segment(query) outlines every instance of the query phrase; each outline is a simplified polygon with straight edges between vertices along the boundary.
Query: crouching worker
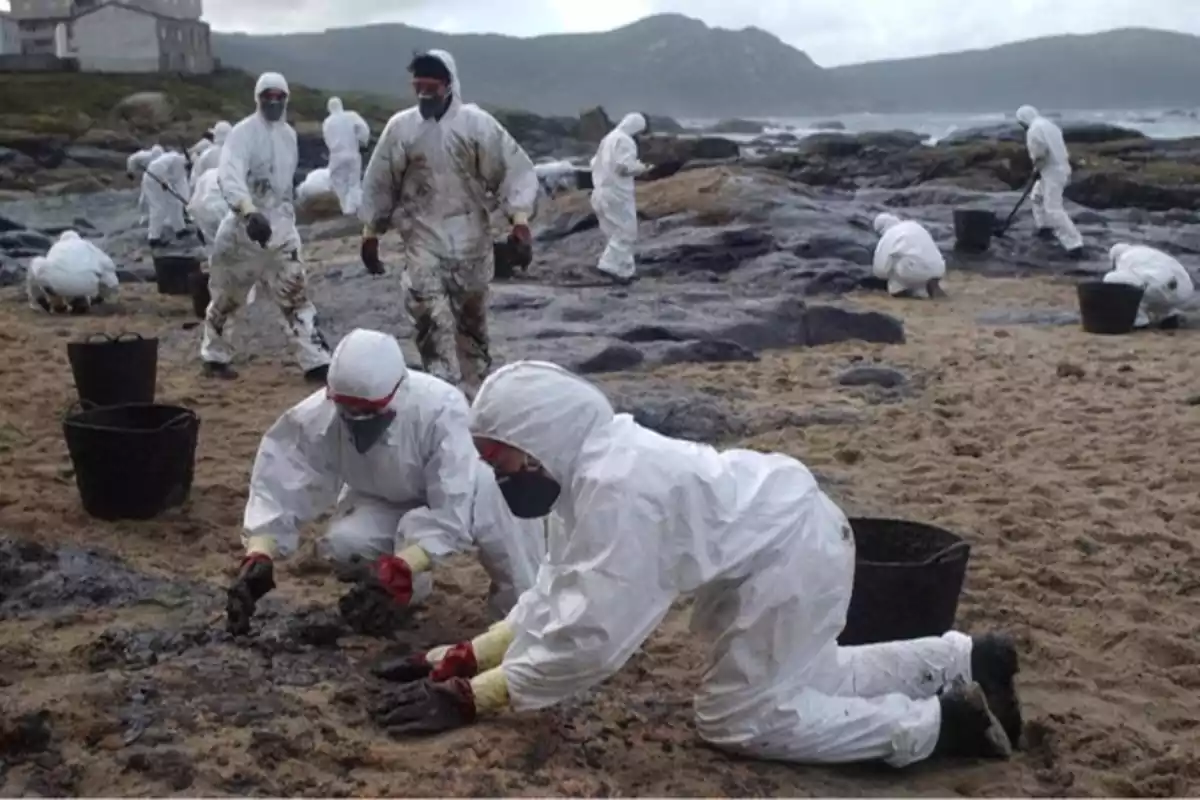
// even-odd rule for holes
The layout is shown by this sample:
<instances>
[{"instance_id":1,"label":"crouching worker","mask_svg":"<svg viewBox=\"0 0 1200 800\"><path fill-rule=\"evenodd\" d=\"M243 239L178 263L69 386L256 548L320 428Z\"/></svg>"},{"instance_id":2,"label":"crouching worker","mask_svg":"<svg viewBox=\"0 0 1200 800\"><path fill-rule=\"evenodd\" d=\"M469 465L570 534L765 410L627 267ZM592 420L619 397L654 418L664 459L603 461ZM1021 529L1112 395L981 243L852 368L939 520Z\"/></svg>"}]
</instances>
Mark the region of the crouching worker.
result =
<instances>
[{"instance_id":1,"label":"crouching worker","mask_svg":"<svg viewBox=\"0 0 1200 800\"><path fill-rule=\"evenodd\" d=\"M1166 253L1147 246L1118 243L1110 249L1111 271L1104 276L1104 283L1121 283L1142 288L1144 292L1135 326L1142 327L1152 325L1164 329L1178 328L1180 321L1180 313L1194 295L1194 285L1190 275L1180 262Z\"/></svg>"},{"instance_id":2,"label":"crouching worker","mask_svg":"<svg viewBox=\"0 0 1200 800\"><path fill-rule=\"evenodd\" d=\"M245 554L238 579L228 591L228 629L235 634L247 633L256 602L275 586L273 562L297 550L300 527L336 504L333 520L317 547L318 554L356 578L356 585L340 601L341 612L350 626L362 632L377 632L431 592L431 568L440 558L475 546L492 583L489 606L493 619L503 618L532 583L546 549L542 521L521 521L509 513L492 471L480 461L467 428L467 405L462 392L444 381L422 373L410 373L394 336L359 328L346 336L333 353L327 386L288 410L265 434L254 463L244 521Z\"/></svg>"},{"instance_id":3,"label":"crouching worker","mask_svg":"<svg viewBox=\"0 0 1200 800\"><path fill-rule=\"evenodd\" d=\"M887 290L892 296L903 297L930 298L942 295L940 283L946 272L944 257L929 232L917 221L903 221L891 214L882 213L875 218L874 229L881 238L874 253L873 274L875 278L887 281Z\"/></svg>"},{"instance_id":4,"label":"crouching worker","mask_svg":"<svg viewBox=\"0 0 1200 800\"><path fill-rule=\"evenodd\" d=\"M56 313L86 314L92 305L115 298L119 289L119 280L114 262L107 254L72 230L63 232L44 257L33 257L27 272L26 289L30 307Z\"/></svg>"},{"instance_id":5,"label":"crouching worker","mask_svg":"<svg viewBox=\"0 0 1200 800\"><path fill-rule=\"evenodd\" d=\"M899 768L938 755L1007 757L1020 732L1021 720L1014 684L1018 656L1010 639L996 635L973 637L954 631L938 637L854 647L837 645L849 605L855 566L855 542L847 519L800 462L783 455L714 448L658 435L616 412L597 387L552 364L526 361L503 367L485 381L472 405L470 423L480 455L493 466L510 506L524 516L556 510L564 526L535 582L504 622L473 640L419 658L378 668L383 676L402 680L427 671L429 677L385 690L370 712L393 735L429 733L466 725L489 713L542 709L566 700L615 674L658 626L678 596L694 593L692 631L712 644L695 707L697 732L710 744L747 757L808 763L841 763L881 760Z\"/></svg>"}]
</instances>

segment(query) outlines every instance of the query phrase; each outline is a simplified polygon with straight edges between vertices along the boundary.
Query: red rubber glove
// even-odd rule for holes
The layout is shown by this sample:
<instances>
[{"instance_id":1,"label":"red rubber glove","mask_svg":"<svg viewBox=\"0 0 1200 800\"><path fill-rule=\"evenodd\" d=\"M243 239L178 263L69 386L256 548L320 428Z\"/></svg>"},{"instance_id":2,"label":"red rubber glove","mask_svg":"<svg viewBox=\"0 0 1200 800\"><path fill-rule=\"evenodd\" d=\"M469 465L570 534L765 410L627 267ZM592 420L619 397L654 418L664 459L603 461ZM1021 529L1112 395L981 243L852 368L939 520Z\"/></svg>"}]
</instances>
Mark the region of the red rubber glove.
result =
<instances>
[{"instance_id":1,"label":"red rubber glove","mask_svg":"<svg viewBox=\"0 0 1200 800\"><path fill-rule=\"evenodd\" d=\"M511 238L516 241L525 246L530 246L532 242L532 234L528 224L514 224L511 230Z\"/></svg>"},{"instance_id":2,"label":"red rubber glove","mask_svg":"<svg viewBox=\"0 0 1200 800\"><path fill-rule=\"evenodd\" d=\"M378 583L399 605L407 606L413 597L413 576L411 568L405 560L393 555L385 555L379 557L375 565L375 576Z\"/></svg>"},{"instance_id":3,"label":"red rubber glove","mask_svg":"<svg viewBox=\"0 0 1200 800\"><path fill-rule=\"evenodd\" d=\"M470 641L458 643L450 648L442 659L432 670L429 677L433 682L443 682L455 678L474 678L478 673L478 666L473 646Z\"/></svg>"}]
</instances>

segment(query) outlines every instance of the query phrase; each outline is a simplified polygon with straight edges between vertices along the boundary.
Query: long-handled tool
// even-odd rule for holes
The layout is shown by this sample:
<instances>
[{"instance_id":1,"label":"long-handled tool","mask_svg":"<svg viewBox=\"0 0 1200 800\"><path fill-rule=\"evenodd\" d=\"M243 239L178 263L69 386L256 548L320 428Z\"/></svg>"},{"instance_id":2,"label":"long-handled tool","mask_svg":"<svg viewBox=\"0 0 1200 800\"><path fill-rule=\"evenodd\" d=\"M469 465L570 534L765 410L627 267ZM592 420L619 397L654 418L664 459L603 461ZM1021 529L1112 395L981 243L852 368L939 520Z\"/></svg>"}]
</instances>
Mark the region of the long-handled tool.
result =
<instances>
[{"instance_id":1,"label":"long-handled tool","mask_svg":"<svg viewBox=\"0 0 1200 800\"><path fill-rule=\"evenodd\" d=\"M1014 207L1012 211L1001 225L997 226L993 232L993 236L998 237L1004 237L1007 233L1016 215L1030 195L1034 186L1039 178L1038 172L1034 171L1029 179L1022 195Z\"/></svg>"},{"instance_id":2,"label":"long-handled tool","mask_svg":"<svg viewBox=\"0 0 1200 800\"><path fill-rule=\"evenodd\" d=\"M187 209L189 202L185 199L163 180L153 173L147 168L144 173L153 179L168 193L176 199L180 201L183 206L183 213L185 222L193 227L202 245L206 245L207 243L203 233L191 217Z\"/></svg>"}]
</instances>

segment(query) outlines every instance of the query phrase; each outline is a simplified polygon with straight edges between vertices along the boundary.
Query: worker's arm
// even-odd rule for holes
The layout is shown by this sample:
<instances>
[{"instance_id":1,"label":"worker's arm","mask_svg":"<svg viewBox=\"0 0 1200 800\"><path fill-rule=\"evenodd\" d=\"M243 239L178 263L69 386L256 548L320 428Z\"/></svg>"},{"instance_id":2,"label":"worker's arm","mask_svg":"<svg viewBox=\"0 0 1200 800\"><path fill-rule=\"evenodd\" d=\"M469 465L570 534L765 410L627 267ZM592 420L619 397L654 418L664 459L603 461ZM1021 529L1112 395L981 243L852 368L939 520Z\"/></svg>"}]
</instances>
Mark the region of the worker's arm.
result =
<instances>
[{"instance_id":1,"label":"worker's arm","mask_svg":"<svg viewBox=\"0 0 1200 800\"><path fill-rule=\"evenodd\" d=\"M486 186L501 199L505 211L513 225L528 225L536 204L540 186L534 165L526 152L499 121L486 112L480 111L480 170Z\"/></svg>"},{"instance_id":2,"label":"worker's arm","mask_svg":"<svg viewBox=\"0 0 1200 800\"><path fill-rule=\"evenodd\" d=\"M407 160L401 133L402 112L390 118L370 158L363 177L363 198L358 217L364 223L363 238L369 238L379 236L386 232L400 194L400 190L407 164Z\"/></svg>"},{"instance_id":3,"label":"worker's arm","mask_svg":"<svg viewBox=\"0 0 1200 800\"><path fill-rule=\"evenodd\" d=\"M218 168L218 182L222 197L231 209L244 218L256 211L248 184L249 154L254 141L251 127L238 125L234 127L221 150Z\"/></svg>"}]
</instances>

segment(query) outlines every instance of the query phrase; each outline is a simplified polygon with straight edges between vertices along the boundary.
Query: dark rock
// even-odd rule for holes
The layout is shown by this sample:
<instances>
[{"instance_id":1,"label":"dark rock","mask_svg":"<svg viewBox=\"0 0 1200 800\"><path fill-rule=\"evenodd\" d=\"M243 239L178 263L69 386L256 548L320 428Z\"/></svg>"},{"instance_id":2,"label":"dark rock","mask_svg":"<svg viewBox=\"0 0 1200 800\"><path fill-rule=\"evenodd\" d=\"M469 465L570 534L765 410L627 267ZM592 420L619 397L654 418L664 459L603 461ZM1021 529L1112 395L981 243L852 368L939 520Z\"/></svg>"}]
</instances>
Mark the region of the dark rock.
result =
<instances>
[{"instance_id":1,"label":"dark rock","mask_svg":"<svg viewBox=\"0 0 1200 800\"><path fill-rule=\"evenodd\" d=\"M845 386L862 386L875 385L887 388L892 388L904 385L907 381L907 377L902 372L890 368L875 366L860 366L846 370L838 376L838 384Z\"/></svg>"},{"instance_id":2,"label":"dark rock","mask_svg":"<svg viewBox=\"0 0 1200 800\"><path fill-rule=\"evenodd\" d=\"M905 344L904 324L894 317L878 312L855 312L830 306L810 306L805 314L807 346L813 347L853 340L887 344Z\"/></svg>"},{"instance_id":3,"label":"dark rock","mask_svg":"<svg viewBox=\"0 0 1200 800\"><path fill-rule=\"evenodd\" d=\"M754 362L759 360L759 355L735 342L716 339L695 341L671 346L661 355L661 364L695 363Z\"/></svg>"},{"instance_id":4,"label":"dark rock","mask_svg":"<svg viewBox=\"0 0 1200 800\"><path fill-rule=\"evenodd\" d=\"M646 115L650 133L664 133L675 134L682 133L686 130L683 125L673 118L665 116L655 115Z\"/></svg>"},{"instance_id":5,"label":"dark rock","mask_svg":"<svg viewBox=\"0 0 1200 800\"><path fill-rule=\"evenodd\" d=\"M163 782L174 792L182 792L194 784L196 773L191 757L183 751L163 749L156 749L151 751L134 752L126 758L125 771L133 771L145 774L149 778Z\"/></svg>"},{"instance_id":6,"label":"dark rock","mask_svg":"<svg viewBox=\"0 0 1200 800\"><path fill-rule=\"evenodd\" d=\"M14 231L21 231L25 229L25 226L10 219L0 214L0 233L6 233Z\"/></svg>"},{"instance_id":7,"label":"dark rock","mask_svg":"<svg viewBox=\"0 0 1200 800\"><path fill-rule=\"evenodd\" d=\"M644 354L636 348L624 343L614 343L606 346L599 352L573 365L572 369L581 374L585 374L623 371L639 366L645 359Z\"/></svg>"},{"instance_id":8,"label":"dark rock","mask_svg":"<svg viewBox=\"0 0 1200 800\"><path fill-rule=\"evenodd\" d=\"M29 230L13 230L0 234L0 250L17 257L27 257L35 255L45 255L53 244L52 239L41 232Z\"/></svg>"},{"instance_id":9,"label":"dark rock","mask_svg":"<svg viewBox=\"0 0 1200 800\"><path fill-rule=\"evenodd\" d=\"M682 229L673 235L664 236L658 242L643 249L639 255L640 271L645 275L655 277L673 273L691 273L706 271L722 274L735 270L745 261L759 257L774 249L776 243L769 233L750 226L725 226L705 229Z\"/></svg>"},{"instance_id":10,"label":"dark rock","mask_svg":"<svg viewBox=\"0 0 1200 800\"><path fill-rule=\"evenodd\" d=\"M1149 138L1138 131L1104 123L1082 122L1058 122L1067 144L1090 144L1107 142L1136 140ZM938 145L954 145L990 141L1012 142L1024 144L1027 132L1017 123L1013 121L957 131L941 139Z\"/></svg>"},{"instance_id":11,"label":"dark rock","mask_svg":"<svg viewBox=\"0 0 1200 800\"><path fill-rule=\"evenodd\" d=\"M700 160L720 160L737 158L741 152L741 147L737 142L721 137L710 136L690 137L680 137L657 135L651 135L639 140L639 159L650 165L675 162L686 162Z\"/></svg>"},{"instance_id":12,"label":"dark rock","mask_svg":"<svg viewBox=\"0 0 1200 800\"><path fill-rule=\"evenodd\" d=\"M639 424L665 436L712 444L744 435L748 429L744 419L714 396L681 385L639 384L636 388L623 385L604 387L617 412L631 414Z\"/></svg>"},{"instance_id":13,"label":"dark rock","mask_svg":"<svg viewBox=\"0 0 1200 800\"><path fill-rule=\"evenodd\" d=\"M707 129L709 133L720 134L730 134L751 135L762 134L765 130L765 126L763 123L751 120L739 119L726 119L718 122Z\"/></svg>"},{"instance_id":14,"label":"dark rock","mask_svg":"<svg viewBox=\"0 0 1200 800\"><path fill-rule=\"evenodd\" d=\"M14 718L0 718L0 762L18 763L27 758L46 751L50 746L53 736L50 724L50 715L48 711L42 710L37 712L21 715ZM0 777L4 773L0 769Z\"/></svg>"},{"instance_id":15,"label":"dark rock","mask_svg":"<svg viewBox=\"0 0 1200 800\"><path fill-rule=\"evenodd\" d=\"M811 127L816 130L833 131L842 131L846 130L846 126L841 121L835 120L830 120L828 121L820 121L813 123Z\"/></svg>"},{"instance_id":16,"label":"dark rock","mask_svg":"<svg viewBox=\"0 0 1200 800\"><path fill-rule=\"evenodd\" d=\"M121 172L125 170L127 162L127 156L123 153L94 147L80 146L74 146L66 149L66 157L84 167L91 169L106 170L114 172Z\"/></svg>"},{"instance_id":17,"label":"dark rock","mask_svg":"<svg viewBox=\"0 0 1200 800\"><path fill-rule=\"evenodd\" d=\"M602 107L596 107L580 113L578 135L583 142L599 143L616 125L609 117Z\"/></svg>"}]
</instances>

